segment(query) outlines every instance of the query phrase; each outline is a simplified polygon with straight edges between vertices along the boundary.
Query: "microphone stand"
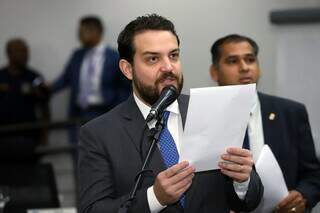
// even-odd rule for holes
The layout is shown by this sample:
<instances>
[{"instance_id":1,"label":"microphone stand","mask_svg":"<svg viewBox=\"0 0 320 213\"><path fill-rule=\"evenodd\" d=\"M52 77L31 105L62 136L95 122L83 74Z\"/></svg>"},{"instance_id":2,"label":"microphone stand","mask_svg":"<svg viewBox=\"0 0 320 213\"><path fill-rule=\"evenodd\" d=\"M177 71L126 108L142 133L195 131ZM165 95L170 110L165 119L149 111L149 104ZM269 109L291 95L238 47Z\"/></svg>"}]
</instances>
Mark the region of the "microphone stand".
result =
<instances>
[{"instance_id":1,"label":"microphone stand","mask_svg":"<svg viewBox=\"0 0 320 213\"><path fill-rule=\"evenodd\" d=\"M143 165L141 169L137 174L135 178L135 183L133 188L128 199L122 204L121 205L117 212L118 213L127 213L132 203L135 198L137 191L142 181L143 175L145 173L151 171L146 169L147 165L150 160L151 155L155 147L158 142L160 135L164 125L163 124L162 114L158 116L156 126L150 130L151 132L150 137L152 138L152 142L149 148L145 159L144 160Z\"/></svg>"}]
</instances>

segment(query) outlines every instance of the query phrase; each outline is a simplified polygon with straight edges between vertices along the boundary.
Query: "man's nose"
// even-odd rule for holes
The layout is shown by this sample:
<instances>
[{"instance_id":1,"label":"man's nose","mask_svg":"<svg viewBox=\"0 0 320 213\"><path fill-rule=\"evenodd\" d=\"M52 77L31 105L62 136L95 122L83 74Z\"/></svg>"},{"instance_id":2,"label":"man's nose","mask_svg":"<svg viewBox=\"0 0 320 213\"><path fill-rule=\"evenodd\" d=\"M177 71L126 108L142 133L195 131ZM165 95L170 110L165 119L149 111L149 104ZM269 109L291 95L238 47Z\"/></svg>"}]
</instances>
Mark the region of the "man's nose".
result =
<instances>
[{"instance_id":1,"label":"man's nose","mask_svg":"<svg viewBox=\"0 0 320 213\"><path fill-rule=\"evenodd\" d=\"M245 60L241 60L240 63L240 71L243 72L248 72L249 70L249 66L246 62Z\"/></svg>"},{"instance_id":2,"label":"man's nose","mask_svg":"<svg viewBox=\"0 0 320 213\"><path fill-rule=\"evenodd\" d=\"M173 70L173 66L172 63L169 58L165 58L162 60L161 67L161 71L166 72L171 72Z\"/></svg>"}]
</instances>

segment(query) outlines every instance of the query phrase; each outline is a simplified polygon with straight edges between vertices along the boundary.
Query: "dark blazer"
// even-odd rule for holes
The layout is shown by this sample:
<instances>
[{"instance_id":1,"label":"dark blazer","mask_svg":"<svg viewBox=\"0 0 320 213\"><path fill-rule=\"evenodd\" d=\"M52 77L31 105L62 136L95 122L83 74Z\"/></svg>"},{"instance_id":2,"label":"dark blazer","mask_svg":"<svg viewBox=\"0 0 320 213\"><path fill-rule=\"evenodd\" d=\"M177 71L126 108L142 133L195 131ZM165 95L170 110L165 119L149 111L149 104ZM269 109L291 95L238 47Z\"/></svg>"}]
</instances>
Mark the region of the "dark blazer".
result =
<instances>
[{"instance_id":1,"label":"dark blazer","mask_svg":"<svg viewBox=\"0 0 320 213\"><path fill-rule=\"evenodd\" d=\"M128 100L118 106L109 112L88 123L81 128L79 148L79 183L80 213L91 212L97 213L100 212L115 212L118 208L127 198L133 186L135 176L142 166L142 162L150 143L147 136L150 132L143 134L145 121L141 112L135 102L133 96L129 96ZM186 194L186 204L184 212L199 213L218 213L222 212L229 213L230 208L239 211L252 210L257 206L263 193L263 187L260 180L256 172L252 172L248 191L244 201L241 201L236 194L233 187L233 181L221 173L219 169L218 170L196 173L191 187ZM153 152L148 168L153 171L153 175L146 175L139 189L130 211L136 213L150 212L147 199L147 188L153 185L154 179L157 174L165 169L159 149L157 147ZM188 97L181 94L178 100L183 123L185 122L188 104ZM183 212L179 204L175 204L169 206L160 212L167 213L174 213ZM140 140L141 136L143 140L141 144Z\"/></svg>"},{"instance_id":2,"label":"dark blazer","mask_svg":"<svg viewBox=\"0 0 320 213\"><path fill-rule=\"evenodd\" d=\"M109 47L106 47L105 52L105 61L103 66L101 86L103 99L103 105L109 109L110 109L124 100L130 95L130 84L123 75L119 69L119 56L117 52ZM86 53L89 50L85 48L81 48L76 50L75 50L61 75L58 78L52 85L52 89L54 93L59 91L67 87L71 87L71 91L69 103L69 116L78 116L77 98L79 93L80 72L83 60Z\"/></svg>"},{"instance_id":3,"label":"dark blazer","mask_svg":"<svg viewBox=\"0 0 320 213\"><path fill-rule=\"evenodd\" d=\"M265 144L268 144L273 152L282 170L288 189L293 190L294 189L302 193L303 197L307 200L307 204L309 208L314 206L320 199L320 164L316 157L314 144L309 123L308 116L305 106L303 104L286 99L259 93L259 97L261 109ZM270 116L271 112L275 115L273 120Z\"/></svg>"}]
</instances>

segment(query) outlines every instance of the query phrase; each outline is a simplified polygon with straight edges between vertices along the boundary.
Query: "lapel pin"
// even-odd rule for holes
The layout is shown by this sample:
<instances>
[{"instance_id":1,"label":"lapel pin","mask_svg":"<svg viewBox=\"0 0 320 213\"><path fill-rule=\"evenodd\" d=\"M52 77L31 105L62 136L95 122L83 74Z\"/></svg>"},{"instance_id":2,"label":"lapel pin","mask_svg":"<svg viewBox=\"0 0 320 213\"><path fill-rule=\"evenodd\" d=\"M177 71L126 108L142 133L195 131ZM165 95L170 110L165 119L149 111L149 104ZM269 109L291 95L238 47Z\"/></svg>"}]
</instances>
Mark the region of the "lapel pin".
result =
<instances>
[{"instance_id":1,"label":"lapel pin","mask_svg":"<svg viewBox=\"0 0 320 213\"><path fill-rule=\"evenodd\" d=\"M269 120L274 120L276 116L275 113L270 113L269 116Z\"/></svg>"}]
</instances>

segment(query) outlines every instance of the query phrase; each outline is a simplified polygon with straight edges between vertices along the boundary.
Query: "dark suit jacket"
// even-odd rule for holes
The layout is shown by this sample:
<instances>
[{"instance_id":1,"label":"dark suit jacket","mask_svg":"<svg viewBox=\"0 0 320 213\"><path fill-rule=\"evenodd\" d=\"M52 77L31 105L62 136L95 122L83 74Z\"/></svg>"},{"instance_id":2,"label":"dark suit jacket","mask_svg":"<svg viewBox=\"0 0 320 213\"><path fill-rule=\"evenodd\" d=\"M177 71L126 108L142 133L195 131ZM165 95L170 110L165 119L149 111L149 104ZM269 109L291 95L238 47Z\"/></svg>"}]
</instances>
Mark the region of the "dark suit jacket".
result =
<instances>
[{"instance_id":1,"label":"dark suit jacket","mask_svg":"<svg viewBox=\"0 0 320 213\"><path fill-rule=\"evenodd\" d=\"M119 58L118 53L114 50L106 46L105 53L105 61L103 66L101 87L103 99L103 105L108 109L110 109L124 100L129 96L130 92L130 84L123 75L119 69ZM71 91L69 103L69 116L78 116L77 98L79 93L80 72L83 60L86 53L89 50L85 48L81 48L76 50L75 50L61 75L58 78L52 85L52 89L54 93L59 91L67 87L71 87Z\"/></svg>"},{"instance_id":2,"label":"dark suit jacket","mask_svg":"<svg viewBox=\"0 0 320 213\"><path fill-rule=\"evenodd\" d=\"M316 157L314 144L309 123L308 116L305 106L297 102L277 97L259 93L259 97L261 109L265 144L268 144L273 152L283 172L286 183L289 190L294 189L302 193L303 197L307 199L307 203L308 207L313 207L320 199L320 165ZM269 119L270 113L274 113L274 119Z\"/></svg>"},{"instance_id":3,"label":"dark suit jacket","mask_svg":"<svg viewBox=\"0 0 320 213\"><path fill-rule=\"evenodd\" d=\"M135 102L133 96L129 96L128 100L118 106L109 112L90 122L81 128L79 148L79 172L80 212L116 212L116 210L127 198L133 186L135 176L142 166L143 159L146 154L150 142L147 137L148 133L143 134L145 122L143 116ZM185 212L196 213L212 213L229 212L230 208L241 211L254 209L258 204L261 198L263 191L263 187L257 174L253 171L251 175L251 179L246 197L244 201L240 200L234 191L232 180L221 174L220 170L215 170L204 172L196 173L191 187L186 194ZM139 213L150 212L147 199L147 188L153 185L154 179L157 174L165 169L159 149L157 147L153 152L148 168L153 170L153 175L149 175L145 176L134 201L130 212ZM185 122L188 103L188 96L181 95L178 100L183 123ZM167 213L174 213L183 212L179 204L175 204L169 206L160 212ZM141 144L140 137L144 137Z\"/></svg>"}]
</instances>

